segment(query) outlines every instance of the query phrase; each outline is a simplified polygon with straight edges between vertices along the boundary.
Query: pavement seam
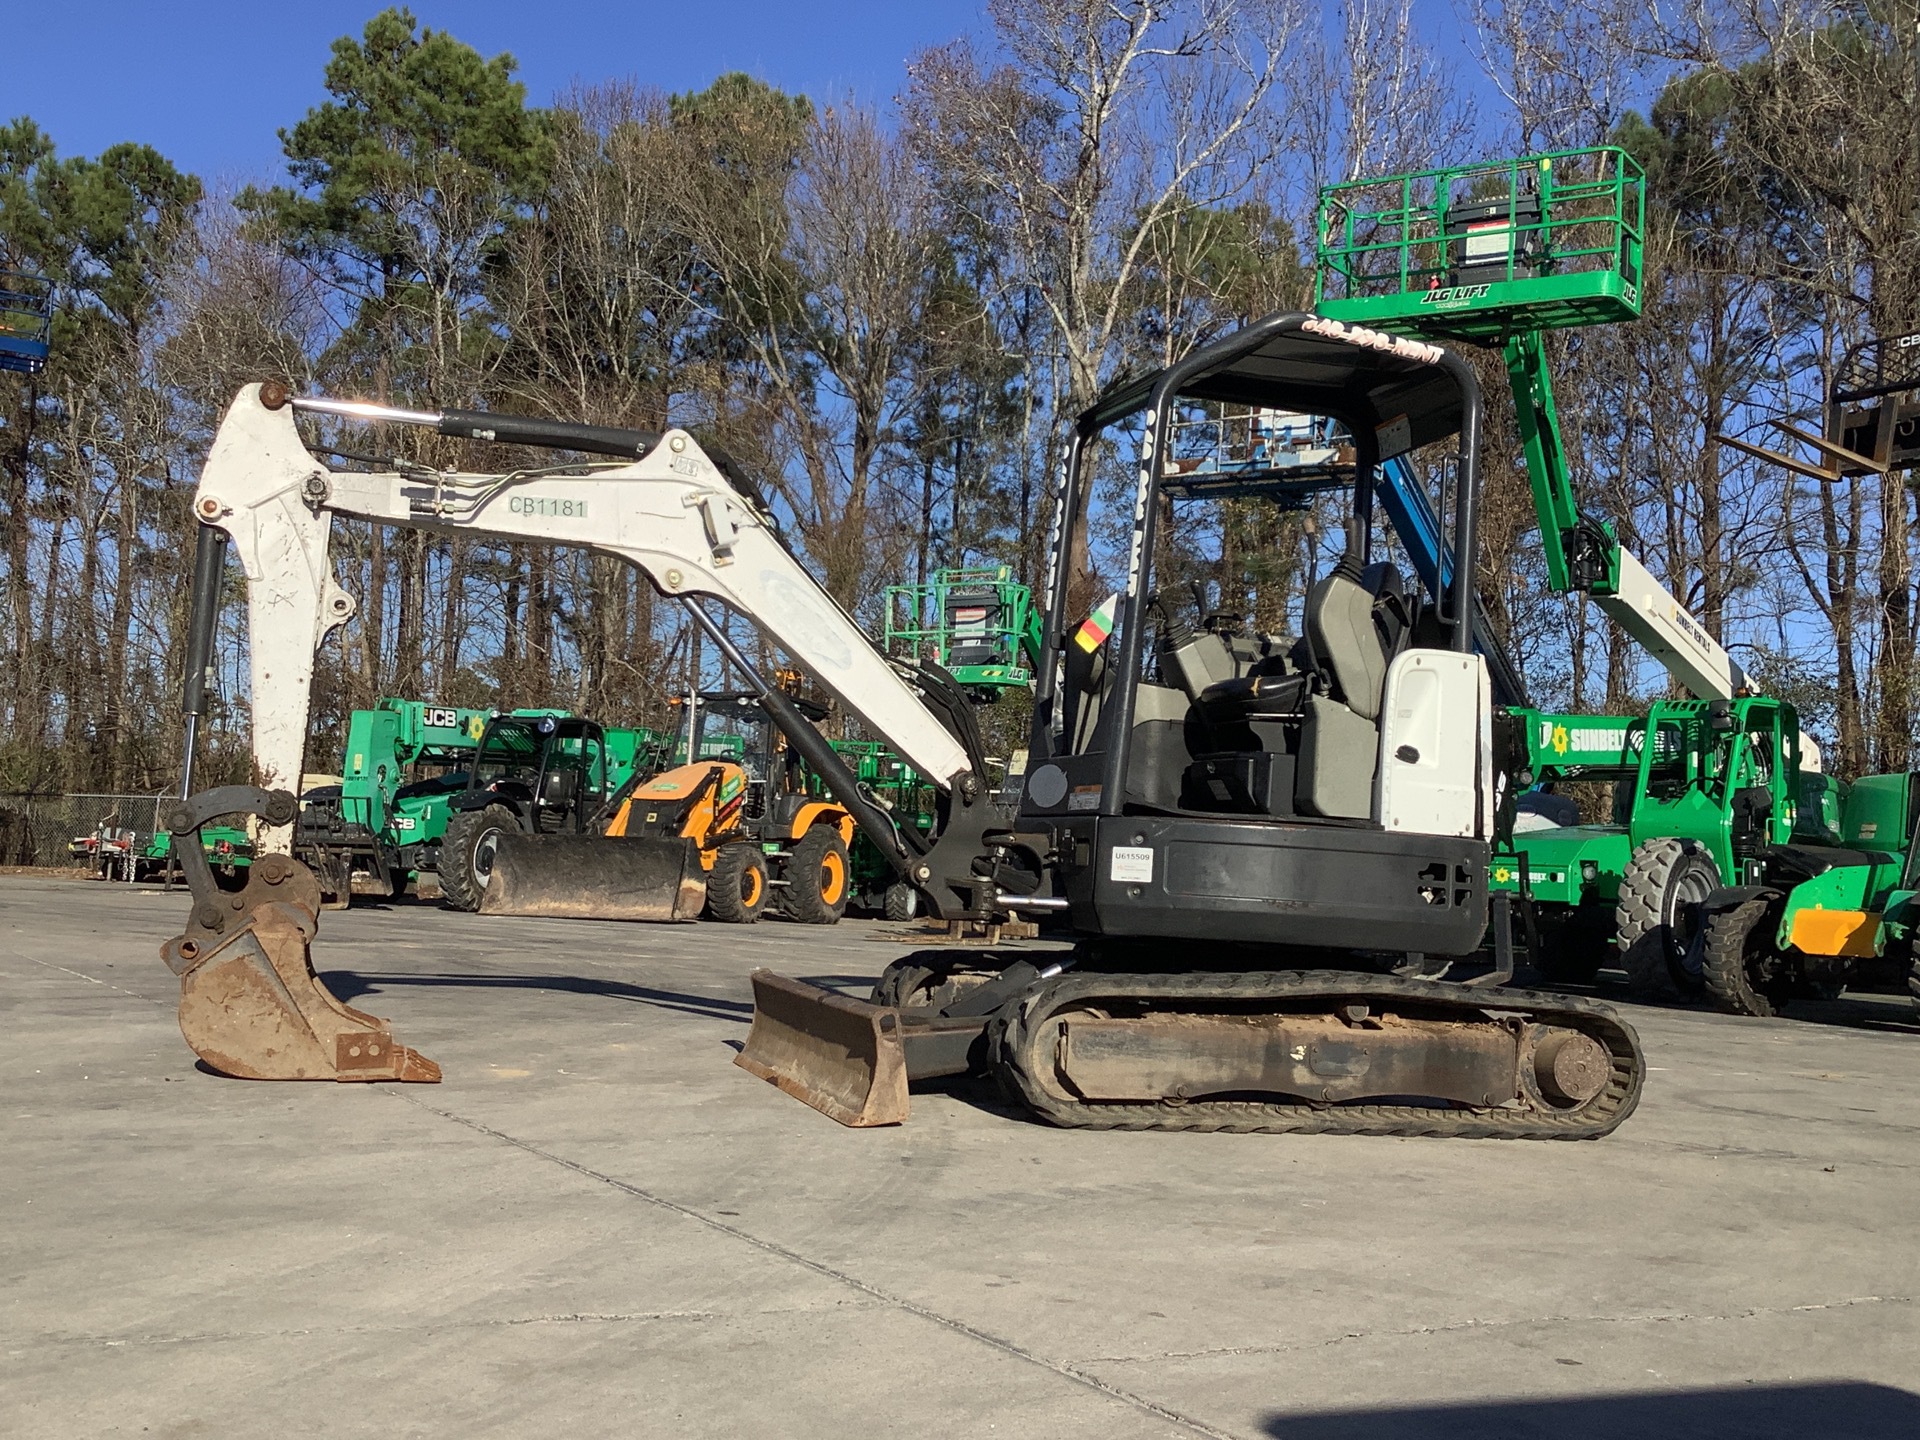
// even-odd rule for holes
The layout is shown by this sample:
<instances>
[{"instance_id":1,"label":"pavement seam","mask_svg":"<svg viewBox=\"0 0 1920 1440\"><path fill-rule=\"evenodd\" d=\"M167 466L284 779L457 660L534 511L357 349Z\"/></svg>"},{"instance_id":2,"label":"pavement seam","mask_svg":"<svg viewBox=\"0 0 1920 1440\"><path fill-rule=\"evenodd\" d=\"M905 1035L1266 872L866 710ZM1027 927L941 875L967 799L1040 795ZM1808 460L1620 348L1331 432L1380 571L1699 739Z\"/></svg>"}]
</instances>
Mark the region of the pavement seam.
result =
<instances>
[{"instance_id":1,"label":"pavement seam","mask_svg":"<svg viewBox=\"0 0 1920 1440\"><path fill-rule=\"evenodd\" d=\"M1768 1316L1823 1312L1873 1305L1912 1305L1913 1296L1859 1296L1835 1301L1790 1305L1753 1307L1733 1312L1700 1314L1686 1311L1633 1313L1621 1315L1550 1315L1501 1320L1466 1320L1448 1324L1397 1329L1346 1332L1319 1340L1270 1345L1230 1346L1132 1355L1087 1357L1083 1364L1129 1364L1248 1355L1278 1354L1331 1347L1355 1340L1390 1339L1562 1324L1591 1324L1614 1325L1684 1322L1725 1322Z\"/></svg>"},{"instance_id":2,"label":"pavement seam","mask_svg":"<svg viewBox=\"0 0 1920 1440\"><path fill-rule=\"evenodd\" d=\"M320 1335L381 1335L568 1324L616 1324L719 1321L727 1318L715 1311L662 1311L621 1313L566 1313L469 1320L432 1320L414 1323L381 1325L371 1324L138 1335L99 1333L82 1334L56 1333L32 1338L54 1345L86 1344L110 1347L179 1345L242 1340L276 1339Z\"/></svg>"},{"instance_id":3,"label":"pavement seam","mask_svg":"<svg viewBox=\"0 0 1920 1440\"><path fill-rule=\"evenodd\" d=\"M32 963L96 984L150 1004L164 1006L168 1002L132 991L90 975L50 962L29 956Z\"/></svg>"},{"instance_id":4,"label":"pavement seam","mask_svg":"<svg viewBox=\"0 0 1920 1440\"><path fill-rule=\"evenodd\" d=\"M1213 1440L1239 1440L1233 1434L1110 1383L1071 1364L1049 1358L1009 1340L887 1290L833 1266L709 1216L704 1213L475 1120L428 1104L400 1091L384 1091L395 1098L662 1209L859 1292L871 1298L1088 1389Z\"/></svg>"}]
</instances>

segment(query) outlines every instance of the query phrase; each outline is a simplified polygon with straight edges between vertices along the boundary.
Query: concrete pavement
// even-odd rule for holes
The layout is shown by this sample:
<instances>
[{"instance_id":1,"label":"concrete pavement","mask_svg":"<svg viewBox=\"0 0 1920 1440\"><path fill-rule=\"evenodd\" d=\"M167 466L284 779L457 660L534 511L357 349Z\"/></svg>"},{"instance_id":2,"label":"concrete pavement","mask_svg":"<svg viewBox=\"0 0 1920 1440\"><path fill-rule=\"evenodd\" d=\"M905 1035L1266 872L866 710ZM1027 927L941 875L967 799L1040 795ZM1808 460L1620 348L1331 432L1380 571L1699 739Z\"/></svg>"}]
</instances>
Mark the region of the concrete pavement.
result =
<instances>
[{"instance_id":1,"label":"concrete pavement","mask_svg":"<svg viewBox=\"0 0 1920 1440\"><path fill-rule=\"evenodd\" d=\"M754 963L859 989L910 944L886 924L655 927L469 916L409 904L324 915L315 961L340 996L392 1019L396 1036L443 1064L440 1087L253 1085L198 1073L173 1021L177 985L155 953L185 915L183 896L85 882L0 877L0 1435L313 1435L1220 1436L1863 1436L1920 1434L1920 1032L1892 997L1842 1001L1781 1022L1625 1006L1654 1066L1640 1110L1612 1139L1578 1145L1052 1131L963 1088L917 1096L908 1126L860 1133L839 1128L729 1064L746 1027Z\"/></svg>"}]
</instances>

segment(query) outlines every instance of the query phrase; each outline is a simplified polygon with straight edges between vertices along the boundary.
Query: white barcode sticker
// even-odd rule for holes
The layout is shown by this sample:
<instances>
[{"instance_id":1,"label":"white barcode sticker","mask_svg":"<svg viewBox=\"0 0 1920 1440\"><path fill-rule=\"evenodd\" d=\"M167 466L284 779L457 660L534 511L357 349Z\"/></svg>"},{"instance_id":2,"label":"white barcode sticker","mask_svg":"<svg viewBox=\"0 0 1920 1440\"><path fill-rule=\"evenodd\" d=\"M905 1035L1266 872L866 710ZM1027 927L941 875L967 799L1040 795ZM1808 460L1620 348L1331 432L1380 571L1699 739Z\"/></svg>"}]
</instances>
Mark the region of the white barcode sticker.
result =
<instances>
[{"instance_id":1,"label":"white barcode sticker","mask_svg":"<svg viewBox=\"0 0 1920 1440\"><path fill-rule=\"evenodd\" d=\"M1110 866L1110 879L1116 882L1131 883L1144 883L1153 881L1154 853L1150 847L1116 847L1111 851Z\"/></svg>"}]
</instances>

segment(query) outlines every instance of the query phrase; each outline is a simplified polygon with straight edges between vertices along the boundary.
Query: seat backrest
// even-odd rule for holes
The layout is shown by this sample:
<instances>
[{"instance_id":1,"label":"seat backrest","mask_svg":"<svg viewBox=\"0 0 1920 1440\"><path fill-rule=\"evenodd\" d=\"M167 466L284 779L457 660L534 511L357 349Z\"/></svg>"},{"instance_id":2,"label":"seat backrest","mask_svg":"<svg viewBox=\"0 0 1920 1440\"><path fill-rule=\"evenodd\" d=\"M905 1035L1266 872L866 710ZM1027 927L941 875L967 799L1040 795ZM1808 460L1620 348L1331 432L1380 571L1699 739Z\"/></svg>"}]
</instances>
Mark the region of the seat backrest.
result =
<instances>
[{"instance_id":1,"label":"seat backrest","mask_svg":"<svg viewBox=\"0 0 1920 1440\"><path fill-rule=\"evenodd\" d=\"M1359 583L1373 594L1375 619L1389 663L1410 645L1412 631L1418 620L1420 608L1418 594L1410 589L1404 576L1387 560L1368 565L1360 574Z\"/></svg>"},{"instance_id":2,"label":"seat backrest","mask_svg":"<svg viewBox=\"0 0 1920 1440\"><path fill-rule=\"evenodd\" d=\"M1307 636L1318 665L1330 681L1335 697L1357 714L1370 721L1378 718L1389 657L1374 619L1375 595L1360 580L1346 561L1317 583L1308 596L1305 615Z\"/></svg>"}]
</instances>

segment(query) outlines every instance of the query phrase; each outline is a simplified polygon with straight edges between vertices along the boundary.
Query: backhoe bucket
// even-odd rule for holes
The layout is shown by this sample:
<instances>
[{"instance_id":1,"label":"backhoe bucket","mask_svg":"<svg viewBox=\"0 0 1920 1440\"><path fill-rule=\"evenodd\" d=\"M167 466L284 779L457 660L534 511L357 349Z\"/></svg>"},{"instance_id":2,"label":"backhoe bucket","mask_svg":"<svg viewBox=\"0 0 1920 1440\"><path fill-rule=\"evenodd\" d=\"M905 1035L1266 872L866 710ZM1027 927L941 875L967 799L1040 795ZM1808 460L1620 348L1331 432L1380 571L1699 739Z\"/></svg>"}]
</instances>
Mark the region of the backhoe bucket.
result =
<instances>
[{"instance_id":1,"label":"backhoe bucket","mask_svg":"<svg viewBox=\"0 0 1920 1440\"><path fill-rule=\"evenodd\" d=\"M667 922L696 920L705 902L705 879L696 845L689 839L513 834L500 837L479 909L488 914Z\"/></svg>"},{"instance_id":2,"label":"backhoe bucket","mask_svg":"<svg viewBox=\"0 0 1920 1440\"><path fill-rule=\"evenodd\" d=\"M898 1011L844 996L761 968L751 975L755 1006L749 1036L735 1063L838 1122L853 1128L904 1123L909 1113L908 1071Z\"/></svg>"},{"instance_id":3,"label":"backhoe bucket","mask_svg":"<svg viewBox=\"0 0 1920 1440\"><path fill-rule=\"evenodd\" d=\"M179 1022L185 1040L205 1064L218 1073L243 1079L438 1082L442 1073L435 1063L393 1040L387 1022L342 1003L325 988L312 969L309 946L317 928L318 888L309 872L283 855L266 855L254 863L246 890L219 903L198 905L187 932L162 946L162 957L181 978Z\"/></svg>"}]
</instances>

